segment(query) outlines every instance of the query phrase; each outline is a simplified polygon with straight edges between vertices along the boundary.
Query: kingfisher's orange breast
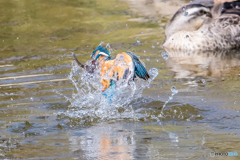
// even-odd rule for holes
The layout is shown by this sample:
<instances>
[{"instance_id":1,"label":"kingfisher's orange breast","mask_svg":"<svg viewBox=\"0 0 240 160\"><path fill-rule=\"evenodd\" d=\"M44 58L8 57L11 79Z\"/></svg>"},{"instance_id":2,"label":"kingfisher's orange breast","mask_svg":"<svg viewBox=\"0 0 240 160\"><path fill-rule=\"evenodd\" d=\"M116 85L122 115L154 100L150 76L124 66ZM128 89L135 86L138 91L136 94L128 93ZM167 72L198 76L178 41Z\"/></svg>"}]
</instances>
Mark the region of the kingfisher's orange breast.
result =
<instances>
[{"instance_id":1,"label":"kingfisher's orange breast","mask_svg":"<svg viewBox=\"0 0 240 160\"><path fill-rule=\"evenodd\" d=\"M103 57L100 57L101 67L101 82L104 88L103 90L107 89L110 85L110 79L106 78L107 77L111 78L113 75L117 75L118 77L118 79L122 79L125 72L132 64L132 59L127 53L123 52L122 53L117 55L115 59L113 60L103 61L105 60L101 58Z\"/></svg>"}]
</instances>

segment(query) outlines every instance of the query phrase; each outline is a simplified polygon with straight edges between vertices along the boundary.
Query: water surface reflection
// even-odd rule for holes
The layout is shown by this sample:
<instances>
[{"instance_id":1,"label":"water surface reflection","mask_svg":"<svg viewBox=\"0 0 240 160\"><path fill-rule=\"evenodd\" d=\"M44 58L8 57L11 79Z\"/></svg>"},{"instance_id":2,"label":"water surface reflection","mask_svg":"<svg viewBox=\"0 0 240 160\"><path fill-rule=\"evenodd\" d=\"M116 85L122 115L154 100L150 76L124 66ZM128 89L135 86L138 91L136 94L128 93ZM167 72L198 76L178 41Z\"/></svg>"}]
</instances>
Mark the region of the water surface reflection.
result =
<instances>
[{"instance_id":1,"label":"water surface reflection","mask_svg":"<svg viewBox=\"0 0 240 160\"><path fill-rule=\"evenodd\" d=\"M224 148L221 144L226 143L217 138L222 135L204 129L203 125L199 125L197 130L192 128L193 123L185 124L176 123L134 123L136 124L129 123L117 123L113 124L105 123L100 124L87 129L84 129L78 132L75 131L74 135L69 138L72 150L75 157L80 156L87 159L163 159L206 159L210 153L215 147ZM236 150L239 145L239 137L232 141L233 146L228 149L230 150ZM227 140L231 139L230 135L225 134ZM214 145L211 143L215 141Z\"/></svg>"},{"instance_id":2,"label":"water surface reflection","mask_svg":"<svg viewBox=\"0 0 240 160\"><path fill-rule=\"evenodd\" d=\"M175 74L174 78L193 78L198 77L219 78L225 75L237 74L239 70L238 70L240 66L240 51L238 50L231 50L209 51L184 51L166 50L168 53L170 57L168 61L166 61L167 65Z\"/></svg>"}]
</instances>

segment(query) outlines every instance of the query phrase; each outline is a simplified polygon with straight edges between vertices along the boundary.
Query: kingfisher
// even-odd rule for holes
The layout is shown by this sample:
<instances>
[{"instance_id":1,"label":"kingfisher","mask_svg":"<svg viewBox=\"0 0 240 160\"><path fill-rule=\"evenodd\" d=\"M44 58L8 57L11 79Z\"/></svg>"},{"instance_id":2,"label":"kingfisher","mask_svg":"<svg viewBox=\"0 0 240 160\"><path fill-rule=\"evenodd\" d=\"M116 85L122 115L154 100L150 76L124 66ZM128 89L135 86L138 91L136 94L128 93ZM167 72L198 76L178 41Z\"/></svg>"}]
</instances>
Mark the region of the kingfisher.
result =
<instances>
[{"instance_id":1,"label":"kingfisher","mask_svg":"<svg viewBox=\"0 0 240 160\"><path fill-rule=\"evenodd\" d=\"M128 81L126 82L134 81L134 80L137 76L142 79L147 80L150 78L150 77L144 66L135 53L129 51L123 52L117 55L115 59L112 59L110 54L108 50L102 46L98 46L93 52L91 56L92 60L92 62L91 66L80 63L74 54L73 55L74 58L77 64L81 67L85 69L90 73L93 73L97 66L100 70L101 83L103 87L102 92L104 96L108 97L113 95L114 94L114 90L116 87L116 81L118 81L122 79Z\"/></svg>"}]
</instances>

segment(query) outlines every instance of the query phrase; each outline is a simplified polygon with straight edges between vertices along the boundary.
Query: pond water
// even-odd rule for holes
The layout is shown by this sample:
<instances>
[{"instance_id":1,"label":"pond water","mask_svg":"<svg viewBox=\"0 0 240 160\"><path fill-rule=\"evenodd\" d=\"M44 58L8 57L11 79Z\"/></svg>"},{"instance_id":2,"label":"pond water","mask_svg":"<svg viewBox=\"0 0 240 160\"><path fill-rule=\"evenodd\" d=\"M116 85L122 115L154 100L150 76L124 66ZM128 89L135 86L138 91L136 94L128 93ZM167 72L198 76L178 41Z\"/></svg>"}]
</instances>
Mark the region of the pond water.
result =
<instances>
[{"instance_id":1,"label":"pond water","mask_svg":"<svg viewBox=\"0 0 240 160\"><path fill-rule=\"evenodd\" d=\"M182 52L166 51L160 47L165 38L164 29L169 19L180 6L190 1L132 0L77 0L73 1L61 0L56 1L38 0L33 1L25 0L2 0L0 12L0 131L0 159L232 159L239 159L239 156L225 157L210 157L210 152L240 152L240 50L210 52ZM113 57L124 51L131 51L137 54L153 74L151 81L146 82L138 81L134 84L137 89L126 87L116 101L110 104L100 99L100 91L87 83L82 70L73 65L73 51L81 62L89 61L92 51L102 42L102 46L109 44Z\"/></svg>"}]
</instances>

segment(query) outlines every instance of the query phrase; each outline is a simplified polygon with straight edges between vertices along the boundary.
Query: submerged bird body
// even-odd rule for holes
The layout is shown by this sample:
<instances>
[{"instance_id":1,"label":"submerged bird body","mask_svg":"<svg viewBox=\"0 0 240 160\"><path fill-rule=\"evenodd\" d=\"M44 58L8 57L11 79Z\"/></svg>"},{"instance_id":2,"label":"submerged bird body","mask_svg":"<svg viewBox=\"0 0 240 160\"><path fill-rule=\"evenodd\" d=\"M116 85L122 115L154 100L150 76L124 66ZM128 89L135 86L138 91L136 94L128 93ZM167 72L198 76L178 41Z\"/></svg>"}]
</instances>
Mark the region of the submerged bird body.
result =
<instances>
[{"instance_id":1,"label":"submerged bird body","mask_svg":"<svg viewBox=\"0 0 240 160\"><path fill-rule=\"evenodd\" d=\"M126 80L128 82L132 80L137 76L145 80L146 80L150 77L145 68L136 55L132 52L121 52L123 53L117 55L115 59L112 59L107 49L104 48L100 46L98 46L93 52L91 57L93 58L94 64L95 65L97 65L100 70L101 81L103 88L102 92L106 92L106 90L111 90L109 89L115 88L116 81L118 81L122 79ZM74 57L78 64L82 64ZM86 67L81 67L84 68L88 68Z\"/></svg>"},{"instance_id":2,"label":"submerged bird body","mask_svg":"<svg viewBox=\"0 0 240 160\"><path fill-rule=\"evenodd\" d=\"M163 45L164 48L174 49L181 50L210 50L232 48L236 48L240 47L240 9L236 6L240 6L240 2L232 2L221 4L220 3L214 4L207 1L208 3L204 1L199 1L202 3L191 3L185 6L178 10L169 22L166 28L166 39Z\"/></svg>"}]
</instances>

